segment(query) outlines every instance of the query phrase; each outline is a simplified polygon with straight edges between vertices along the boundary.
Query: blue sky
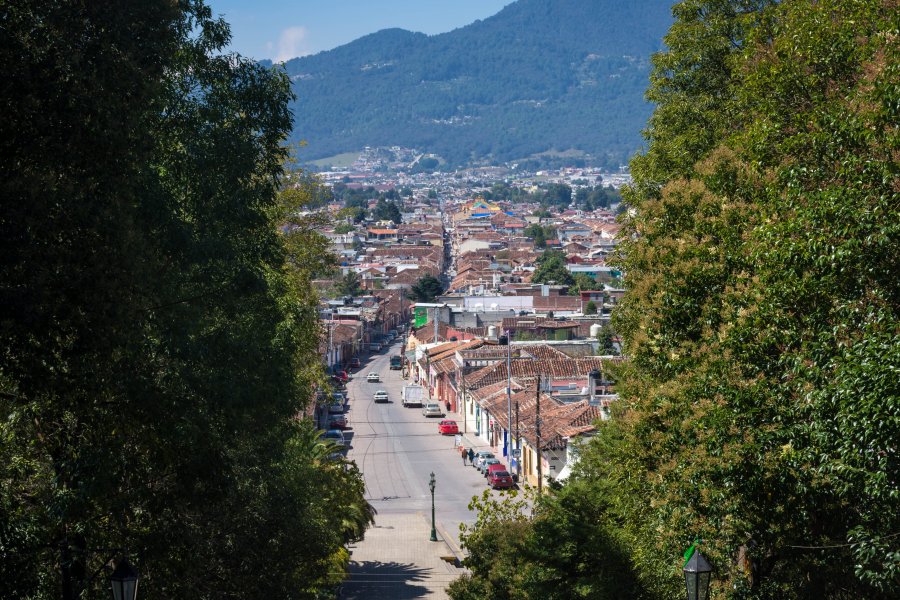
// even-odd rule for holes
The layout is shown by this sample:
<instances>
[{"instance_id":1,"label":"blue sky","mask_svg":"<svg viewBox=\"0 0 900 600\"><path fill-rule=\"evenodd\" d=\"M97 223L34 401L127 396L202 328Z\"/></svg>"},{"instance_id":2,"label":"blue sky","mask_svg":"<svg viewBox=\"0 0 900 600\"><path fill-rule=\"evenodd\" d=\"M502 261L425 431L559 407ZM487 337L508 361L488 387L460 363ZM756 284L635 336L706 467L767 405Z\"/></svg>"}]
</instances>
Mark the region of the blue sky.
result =
<instances>
[{"instance_id":1,"label":"blue sky","mask_svg":"<svg viewBox=\"0 0 900 600\"><path fill-rule=\"evenodd\" d=\"M232 39L231 50L255 59L270 59L278 61L331 49L378 30L394 27L431 34L449 31L495 14L513 0L221 0L207 0L215 15L222 16L231 25Z\"/></svg>"}]
</instances>

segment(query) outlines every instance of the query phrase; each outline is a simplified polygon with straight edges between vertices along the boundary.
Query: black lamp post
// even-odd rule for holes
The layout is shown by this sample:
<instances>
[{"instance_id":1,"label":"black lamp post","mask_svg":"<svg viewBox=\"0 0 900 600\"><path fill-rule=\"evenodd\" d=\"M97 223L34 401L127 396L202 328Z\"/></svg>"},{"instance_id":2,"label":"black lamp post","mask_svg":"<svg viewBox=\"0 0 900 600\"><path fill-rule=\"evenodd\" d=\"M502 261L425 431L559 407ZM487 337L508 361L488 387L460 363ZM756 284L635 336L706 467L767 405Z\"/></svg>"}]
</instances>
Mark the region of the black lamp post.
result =
<instances>
[{"instance_id":1,"label":"black lamp post","mask_svg":"<svg viewBox=\"0 0 900 600\"><path fill-rule=\"evenodd\" d=\"M124 557L116 566L110 578L112 590L113 600L136 600L139 574Z\"/></svg>"},{"instance_id":2,"label":"black lamp post","mask_svg":"<svg viewBox=\"0 0 900 600\"><path fill-rule=\"evenodd\" d=\"M435 519L435 513L434 494L436 485L435 476L432 471L430 475L429 487L431 492L432 506L432 526L431 530L430 541L438 541L436 536Z\"/></svg>"},{"instance_id":3,"label":"black lamp post","mask_svg":"<svg viewBox=\"0 0 900 600\"><path fill-rule=\"evenodd\" d=\"M712 567L705 557L699 551L696 550L684 566L683 571L685 576L687 596L687 600L707 600L709 596L709 589Z\"/></svg>"}]
</instances>

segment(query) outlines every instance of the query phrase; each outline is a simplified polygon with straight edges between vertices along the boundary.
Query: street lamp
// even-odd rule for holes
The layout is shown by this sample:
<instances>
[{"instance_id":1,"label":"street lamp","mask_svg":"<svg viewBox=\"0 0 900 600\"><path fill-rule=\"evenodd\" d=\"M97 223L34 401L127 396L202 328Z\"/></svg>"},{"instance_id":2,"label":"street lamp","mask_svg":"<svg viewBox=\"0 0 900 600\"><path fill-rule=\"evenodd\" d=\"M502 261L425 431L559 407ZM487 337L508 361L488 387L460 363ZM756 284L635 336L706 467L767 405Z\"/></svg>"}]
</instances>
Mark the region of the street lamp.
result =
<instances>
[{"instance_id":1,"label":"street lamp","mask_svg":"<svg viewBox=\"0 0 900 600\"><path fill-rule=\"evenodd\" d=\"M136 569L130 565L127 559L123 558L116 566L110 578L113 600L135 600L137 595L137 591L139 575Z\"/></svg>"},{"instance_id":2,"label":"street lamp","mask_svg":"<svg viewBox=\"0 0 900 600\"><path fill-rule=\"evenodd\" d=\"M707 600L708 598L710 580L712 567L705 557L699 551L695 551L684 566L683 571L685 576L687 596L687 600Z\"/></svg>"},{"instance_id":3,"label":"street lamp","mask_svg":"<svg viewBox=\"0 0 900 600\"><path fill-rule=\"evenodd\" d=\"M431 530L430 541L438 541L436 536L435 519L435 512L434 495L436 484L435 475L431 471L429 483L429 487L431 492L432 506L432 526Z\"/></svg>"}]
</instances>

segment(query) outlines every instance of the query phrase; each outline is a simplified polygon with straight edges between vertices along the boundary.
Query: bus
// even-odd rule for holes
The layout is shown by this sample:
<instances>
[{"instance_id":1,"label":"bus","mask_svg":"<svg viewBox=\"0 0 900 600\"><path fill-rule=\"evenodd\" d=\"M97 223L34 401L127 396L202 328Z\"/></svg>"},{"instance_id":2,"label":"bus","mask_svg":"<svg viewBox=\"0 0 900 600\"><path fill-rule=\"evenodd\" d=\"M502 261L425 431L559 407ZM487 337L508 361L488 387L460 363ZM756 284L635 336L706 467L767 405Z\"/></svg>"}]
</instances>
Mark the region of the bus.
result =
<instances>
[{"instance_id":1,"label":"bus","mask_svg":"<svg viewBox=\"0 0 900 600\"><path fill-rule=\"evenodd\" d=\"M400 355L394 355L396 356L391 356L390 361L390 370L398 370L402 369L403 357Z\"/></svg>"}]
</instances>

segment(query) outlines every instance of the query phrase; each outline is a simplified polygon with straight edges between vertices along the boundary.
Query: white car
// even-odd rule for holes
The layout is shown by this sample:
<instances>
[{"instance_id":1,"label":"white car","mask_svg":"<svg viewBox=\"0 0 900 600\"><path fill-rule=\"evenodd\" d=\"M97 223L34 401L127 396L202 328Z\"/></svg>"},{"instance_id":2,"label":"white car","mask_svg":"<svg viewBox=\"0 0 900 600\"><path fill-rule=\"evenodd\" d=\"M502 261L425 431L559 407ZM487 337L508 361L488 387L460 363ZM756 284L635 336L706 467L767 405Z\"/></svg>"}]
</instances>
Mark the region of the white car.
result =
<instances>
[{"instance_id":1,"label":"white car","mask_svg":"<svg viewBox=\"0 0 900 600\"><path fill-rule=\"evenodd\" d=\"M373 395L374 402L379 403L385 403L389 402L389 398L387 392L383 390L379 390Z\"/></svg>"},{"instance_id":2,"label":"white car","mask_svg":"<svg viewBox=\"0 0 900 600\"><path fill-rule=\"evenodd\" d=\"M376 382L376 383L380 381L380 377L378 373L372 372L368 374L367 375L366 380L371 383L372 382Z\"/></svg>"},{"instance_id":3,"label":"white car","mask_svg":"<svg viewBox=\"0 0 900 600\"><path fill-rule=\"evenodd\" d=\"M444 417L444 414L440 407L437 403L430 402L425 404L422 410L422 414L427 417Z\"/></svg>"}]
</instances>

